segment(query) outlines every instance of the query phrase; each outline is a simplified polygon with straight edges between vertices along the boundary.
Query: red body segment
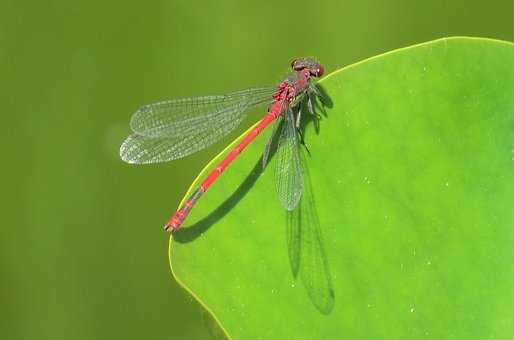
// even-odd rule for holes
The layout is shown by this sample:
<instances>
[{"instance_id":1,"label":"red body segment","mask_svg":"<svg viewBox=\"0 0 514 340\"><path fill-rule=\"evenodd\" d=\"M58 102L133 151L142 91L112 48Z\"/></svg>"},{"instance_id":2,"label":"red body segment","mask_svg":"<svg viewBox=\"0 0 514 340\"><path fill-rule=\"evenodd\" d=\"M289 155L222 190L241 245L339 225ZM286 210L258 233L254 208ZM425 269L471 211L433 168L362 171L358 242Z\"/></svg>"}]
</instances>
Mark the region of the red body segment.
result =
<instances>
[{"instance_id":1,"label":"red body segment","mask_svg":"<svg viewBox=\"0 0 514 340\"><path fill-rule=\"evenodd\" d=\"M268 126L276 119L287 110L292 100L306 89L309 84L309 80L312 75L310 71L306 69L302 69L295 72L293 77L289 77L280 83L273 97L274 100L267 113L259 122L244 138L219 164L206 178L190 197L176 212L165 225L165 230L172 231L179 229L192 208L200 197L216 180L220 175L255 138Z\"/></svg>"}]
</instances>

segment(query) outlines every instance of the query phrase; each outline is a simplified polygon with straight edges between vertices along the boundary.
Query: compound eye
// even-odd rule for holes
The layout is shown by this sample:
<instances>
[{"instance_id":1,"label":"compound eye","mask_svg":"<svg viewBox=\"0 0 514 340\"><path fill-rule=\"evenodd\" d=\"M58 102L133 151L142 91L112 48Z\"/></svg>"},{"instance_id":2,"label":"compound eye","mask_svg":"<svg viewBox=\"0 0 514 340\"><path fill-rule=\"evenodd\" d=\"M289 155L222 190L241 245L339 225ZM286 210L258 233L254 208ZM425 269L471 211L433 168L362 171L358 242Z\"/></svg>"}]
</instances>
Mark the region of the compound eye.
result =
<instances>
[{"instance_id":1,"label":"compound eye","mask_svg":"<svg viewBox=\"0 0 514 340\"><path fill-rule=\"evenodd\" d=\"M322 65L318 65L316 69L316 77L320 77L323 76L323 75L325 71L323 66Z\"/></svg>"},{"instance_id":2,"label":"compound eye","mask_svg":"<svg viewBox=\"0 0 514 340\"><path fill-rule=\"evenodd\" d=\"M300 59L294 59L291 64L292 69L296 71L299 71L305 68L305 67Z\"/></svg>"}]
</instances>

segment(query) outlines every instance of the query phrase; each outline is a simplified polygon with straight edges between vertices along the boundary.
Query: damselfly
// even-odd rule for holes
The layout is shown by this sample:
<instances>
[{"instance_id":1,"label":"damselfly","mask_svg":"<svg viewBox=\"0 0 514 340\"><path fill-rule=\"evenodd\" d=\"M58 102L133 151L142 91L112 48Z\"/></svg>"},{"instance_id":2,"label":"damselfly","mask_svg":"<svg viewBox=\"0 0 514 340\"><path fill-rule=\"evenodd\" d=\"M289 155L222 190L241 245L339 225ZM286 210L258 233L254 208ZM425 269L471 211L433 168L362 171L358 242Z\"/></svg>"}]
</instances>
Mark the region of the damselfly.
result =
<instances>
[{"instance_id":1,"label":"damselfly","mask_svg":"<svg viewBox=\"0 0 514 340\"><path fill-rule=\"evenodd\" d=\"M271 123L275 122L271 136L266 145L262 158L263 166L267 163L275 136L277 136L275 176L277 192L282 206L289 211L294 210L300 201L304 187L301 159L299 153L299 145L303 140L300 129L303 117L307 114L318 120L314 107L317 98L322 96L313 79L323 76L324 67L312 58L297 58L291 64L292 72L279 83L277 87L253 88L224 95L185 98L159 102L141 107L131 118L130 125L133 132L121 145L120 156L126 162L136 164L158 163L182 158L203 149L219 140L237 127L244 119L248 111L256 106L265 104L269 105L267 113L242 140L239 144L235 146L168 221L165 225L165 230L174 231L179 229L197 201L239 154Z\"/></svg>"}]
</instances>

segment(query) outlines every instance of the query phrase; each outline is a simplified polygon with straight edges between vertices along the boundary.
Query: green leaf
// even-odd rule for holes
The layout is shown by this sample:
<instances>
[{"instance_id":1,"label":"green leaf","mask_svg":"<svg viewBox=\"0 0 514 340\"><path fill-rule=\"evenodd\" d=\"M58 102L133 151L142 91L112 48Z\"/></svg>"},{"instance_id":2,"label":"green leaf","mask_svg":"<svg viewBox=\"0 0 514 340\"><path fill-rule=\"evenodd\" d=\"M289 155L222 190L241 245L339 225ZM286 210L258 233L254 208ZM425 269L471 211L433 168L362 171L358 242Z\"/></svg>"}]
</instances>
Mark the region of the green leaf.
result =
<instances>
[{"instance_id":1,"label":"green leaf","mask_svg":"<svg viewBox=\"0 0 514 340\"><path fill-rule=\"evenodd\" d=\"M319 82L333 103L321 121L319 135L310 124L304 136L311 155L302 154L308 173L300 213L305 217L299 222L281 208L275 190L272 162L262 173L260 158L270 131L259 137L226 171L194 208L183 230L173 235L170 245L170 261L175 278L210 310L233 339L511 339L514 335L514 115L514 44L484 39L452 38L444 39L388 53L336 71ZM201 173L200 179L224 156L224 151Z\"/></svg>"}]
</instances>

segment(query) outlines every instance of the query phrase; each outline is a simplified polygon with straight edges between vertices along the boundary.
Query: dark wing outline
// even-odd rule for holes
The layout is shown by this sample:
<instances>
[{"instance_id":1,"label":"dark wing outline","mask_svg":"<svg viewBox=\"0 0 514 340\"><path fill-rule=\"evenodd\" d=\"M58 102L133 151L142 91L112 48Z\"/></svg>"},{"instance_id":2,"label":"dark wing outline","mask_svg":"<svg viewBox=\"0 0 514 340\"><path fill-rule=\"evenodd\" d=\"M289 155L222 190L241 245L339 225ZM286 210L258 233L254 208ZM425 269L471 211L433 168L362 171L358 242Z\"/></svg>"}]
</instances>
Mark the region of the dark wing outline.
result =
<instances>
[{"instance_id":1,"label":"dark wing outline","mask_svg":"<svg viewBox=\"0 0 514 340\"><path fill-rule=\"evenodd\" d=\"M270 137L268 138L267 143L263 152L262 159L262 167L264 170L266 166L270 157L273 144L278 132L281 128L281 124L283 123L283 117L281 114L276 120L273 125L272 131Z\"/></svg>"}]
</instances>

